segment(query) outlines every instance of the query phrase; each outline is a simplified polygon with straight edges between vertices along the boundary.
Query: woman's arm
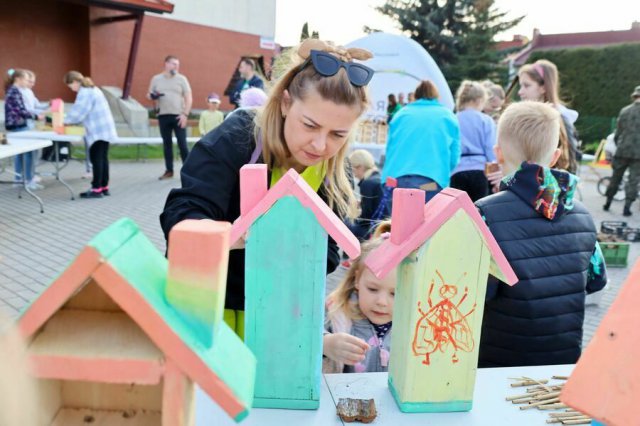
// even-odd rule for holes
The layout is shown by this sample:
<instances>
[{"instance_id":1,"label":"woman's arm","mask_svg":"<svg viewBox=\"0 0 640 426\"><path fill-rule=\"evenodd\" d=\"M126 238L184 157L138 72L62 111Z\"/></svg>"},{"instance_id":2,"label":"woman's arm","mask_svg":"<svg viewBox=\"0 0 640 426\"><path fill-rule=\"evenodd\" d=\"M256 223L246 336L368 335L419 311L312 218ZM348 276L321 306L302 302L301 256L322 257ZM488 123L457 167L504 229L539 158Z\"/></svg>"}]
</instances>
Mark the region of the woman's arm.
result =
<instances>
[{"instance_id":1,"label":"woman's arm","mask_svg":"<svg viewBox=\"0 0 640 426\"><path fill-rule=\"evenodd\" d=\"M81 88L78 92L76 99L69 112L65 117L64 122L65 125L72 124L77 124L82 123L90 112L93 106L93 98L89 90Z\"/></svg>"}]
</instances>

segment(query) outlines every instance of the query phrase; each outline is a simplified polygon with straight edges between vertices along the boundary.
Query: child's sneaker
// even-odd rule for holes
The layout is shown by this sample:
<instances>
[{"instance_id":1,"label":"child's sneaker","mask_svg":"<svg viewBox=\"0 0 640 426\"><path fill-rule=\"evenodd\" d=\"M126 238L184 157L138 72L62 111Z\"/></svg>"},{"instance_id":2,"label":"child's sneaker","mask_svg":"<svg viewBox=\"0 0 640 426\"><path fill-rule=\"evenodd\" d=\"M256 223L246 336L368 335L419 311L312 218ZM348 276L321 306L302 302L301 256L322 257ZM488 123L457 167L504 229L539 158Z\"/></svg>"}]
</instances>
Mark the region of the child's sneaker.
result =
<instances>
[{"instance_id":1,"label":"child's sneaker","mask_svg":"<svg viewBox=\"0 0 640 426\"><path fill-rule=\"evenodd\" d=\"M110 196L109 188L107 187L102 187L101 189L103 197L104 196Z\"/></svg>"},{"instance_id":2,"label":"child's sneaker","mask_svg":"<svg viewBox=\"0 0 640 426\"><path fill-rule=\"evenodd\" d=\"M33 176L32 181L33 182L37 184L38 184L42 182L42 178L38 175L37 174Z\"/></svg>"},{"instance_id":3,"label":"child's sneaker","mask_svg":"<svg viewBox=\"0 0 640 426\"><path fill-rule=\"evenodd\" d=\"M91 189L87 191L80 193L80 198L103 198L102 190L98 189Z\"/></svg>"},{"instance_id":4,"label":"child's sneaker","mask_svg":"<svg viewBox=\"0 0 640 426\"><path fill-rule=\"evenodd\" d=\"M27 189L34 191L35 190L40 190L44 188L43 186L37 183L32 180L32 181L27 184Z\"/></svg>"}]
</instances>

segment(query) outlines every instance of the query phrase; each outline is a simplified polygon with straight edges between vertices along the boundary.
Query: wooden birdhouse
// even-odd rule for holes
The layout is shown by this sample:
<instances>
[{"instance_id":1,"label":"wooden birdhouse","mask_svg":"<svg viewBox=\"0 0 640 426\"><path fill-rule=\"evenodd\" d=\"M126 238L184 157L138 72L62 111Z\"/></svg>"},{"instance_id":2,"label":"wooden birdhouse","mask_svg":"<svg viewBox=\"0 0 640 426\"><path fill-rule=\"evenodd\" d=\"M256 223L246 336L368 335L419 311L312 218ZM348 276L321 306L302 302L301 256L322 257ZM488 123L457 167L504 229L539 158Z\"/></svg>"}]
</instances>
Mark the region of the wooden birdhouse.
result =
<instances>
[{"instance_id":1,"label":"wooden birdhouse","mask_svg":"<svg viewBox=\"0 0 640 426\"><path fill-rule=\"evenodd\" d=\"M56 98L51 100L52 125L54 131L59 134L65 134L64 117L64 103L61 98Z\"/></svg>"},{"instance_id":2,"label":"wooden birdhouse","mask_svg":"<svg viewBox=\"0 0 640 426\"><path fill-rule=\"evenodd\" d=\"M368 256L365 263L379 279L397 267L397 285L395 294L389 375L389 388L402 412L433 412L466 411L471 409L476 374L482 319L488 275L491 274L507 284L513 284L518 280L494 238L466 193L453 189L445 189L425 205L423 190L397 189L393 192L392 228L390 238Z\"/></svg>"},{"instance_id":3,"label":"wooden birdhouse","mask_svg":"<svg viewBox=\"0 0 640 426\"><path fill-rule=\"evenodd\" d=\"M602 320L593 338L580 357L560 396L561 401L608 426L617 426L636 425L640 423L635 405L640 401L640 362L638 355L640 348L640 312L638 308L640 301L640 261L637 261L615 300Z\"/></svg>"},{"instance_id":4,"label":"wooden birdhouse","mask_svg":"<svg viewBox=\"0 0 640 426\"><path fill-rule=\"evenodd\" d=\"M38 383L42 425L156 425L171 426L194 425L194 383L198 385L237 422L246 417L251 406L255 373L255 356L222 320L226 283L230 224L208 220L181 222L171 230L168 262L131 220L121 219L96 236L61 275L28 307L18 320L18 327L28 343L27 354Z\"/></svg>"},{"instance_id":5,"label":"wooden birdhouse","mask_svg":"<svg viewBox=\"0 0 640 426\"><path fill-rule=\"evenodd\" d=\"M245 342L258 359L253 407L272 408L315 409L319 406L328 239L330 235L350 257L358 257L360 249L359 242L337 216L293 169L288 171L271 189L267 189L267 165L246 165L241 170L241 217L234 223L231 233L231 245L246 233L245 298Z\"/></svg>"}]
</instances>

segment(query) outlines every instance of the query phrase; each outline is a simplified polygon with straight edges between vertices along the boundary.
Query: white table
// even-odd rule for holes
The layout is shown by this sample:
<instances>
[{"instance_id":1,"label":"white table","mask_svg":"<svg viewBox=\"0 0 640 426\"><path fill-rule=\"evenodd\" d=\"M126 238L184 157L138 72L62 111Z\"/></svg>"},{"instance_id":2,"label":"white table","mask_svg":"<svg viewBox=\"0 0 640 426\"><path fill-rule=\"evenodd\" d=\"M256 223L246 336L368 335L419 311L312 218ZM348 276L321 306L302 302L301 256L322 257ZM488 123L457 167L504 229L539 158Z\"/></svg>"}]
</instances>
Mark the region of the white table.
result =
<instances>
[{"instance_id":1,"label":"white table","mask_svg":"<svg viewBox=\"0 0 640 426\"><path fill-rule=\"evenodd\" d=\"M52 142L48 140L32 139L23 139L17 140L12 137L12 135L7 135L8 144L4 145L0 145L0 159L7 158L41 149L47 147L52 146ZM22 189L38 201L40 207L41 213L44 213L44 206L43 201L28 188L26 178L26 159L23 155L22 161L23 169L21 180L22 184L18 193L18 197L22 198L21 193Z\"/></svg>"},{"instance_id":2,"label":"white table","mask_svg":"<svg viewBox=\"0 0 640 426\"><path fill-rule=\"evenodd\" d=\"M573 365L479 369L474 392L473 410L467 412L445 413L401 413L387 386L388 373L325 374L321 389L320 407L318 411L253 409L242 425L339 425L343 424L336 414L335 406L340 398L374 398L378 413L373 425L410 426L414 425L445 426L470 426L501 425L536 426L545 425L549 412L537 410L521 410L515 405L505 400L506 396L525 393L527 388L510 388L511 377L527 377L535 379L549 379L554 375L569 375L575 366ZM196 400L196 426L236 424L198 388Z\"/></svg>"}]
</instances>

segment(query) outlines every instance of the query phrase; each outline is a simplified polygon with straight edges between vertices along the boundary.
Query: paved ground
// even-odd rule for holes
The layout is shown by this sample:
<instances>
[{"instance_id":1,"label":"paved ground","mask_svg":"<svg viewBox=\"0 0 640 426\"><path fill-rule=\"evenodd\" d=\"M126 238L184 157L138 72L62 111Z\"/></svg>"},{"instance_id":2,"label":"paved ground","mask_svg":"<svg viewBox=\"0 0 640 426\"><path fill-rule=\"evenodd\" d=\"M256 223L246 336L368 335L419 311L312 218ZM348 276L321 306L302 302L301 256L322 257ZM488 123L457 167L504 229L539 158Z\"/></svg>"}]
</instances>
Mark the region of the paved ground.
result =
<instances>
[{"instance_id":1,"label":"paved ground","mask_svg":"<svg viewBox=\"0 0 640 426\"><path fill-rule=\"evenodd\" d=\"M14 316L37 296L73 259L85 244L97 233L121 217L132 218L159 250L165 251L164 238L160 229L158 218L169 190L180 183L178 178L167 181L158 181L157 177L164 171L163 163L157 161L143 162L111 162L111 197L95 200L70 200L68 190L51 178L44 178L45 189L37 192L45 202L45 213L41 214L36 201L24 193L22 199L17 199L17 190L10 185L0 185L0 310ZM610 287L602 295L599 305L588 305L585 327L585 342L589 341L601 319L615 297L629 269L625 268L610 268ZM597 224L602 220L621 220L622 202L615 203L610 213L601 211L602 197L597 194L595 187L597 177L589 168L583 167L582 195ZM62 171L62 176L77 193L89 188L89 182L82 179L83 169L81 164L75 161ZM632 227L640 227L640 212L636 204L633 219L627 220ZM640 253L640 243L631 244L630 266ZM345 271L339 269L329 280L328 287L334 287ZM10 180L10 174L0 174L0 180ZM46 164L39 166L39 171L46 171L51 165Z\"/></svg>"}]
</instances>

